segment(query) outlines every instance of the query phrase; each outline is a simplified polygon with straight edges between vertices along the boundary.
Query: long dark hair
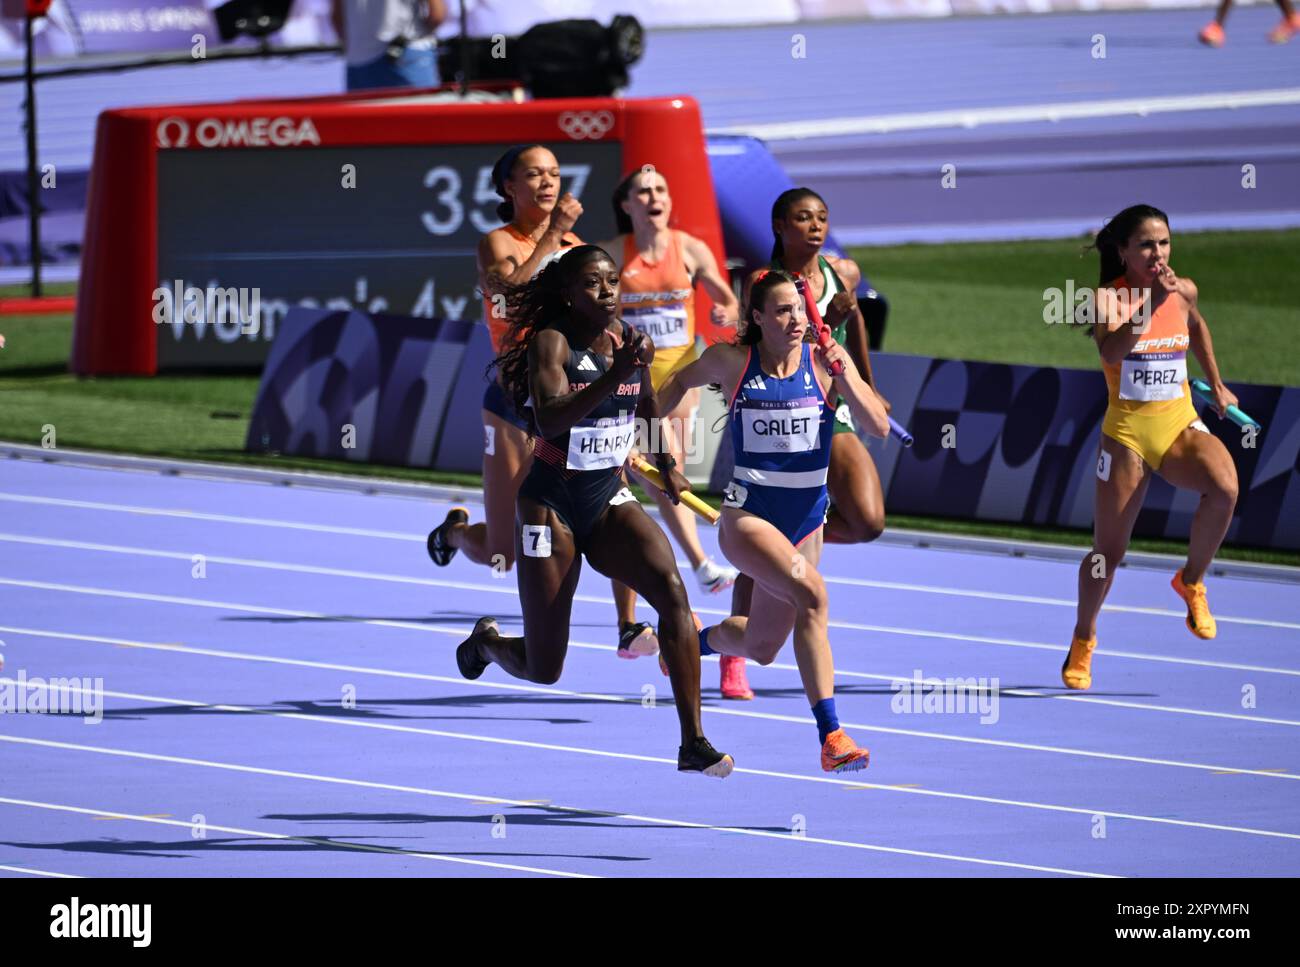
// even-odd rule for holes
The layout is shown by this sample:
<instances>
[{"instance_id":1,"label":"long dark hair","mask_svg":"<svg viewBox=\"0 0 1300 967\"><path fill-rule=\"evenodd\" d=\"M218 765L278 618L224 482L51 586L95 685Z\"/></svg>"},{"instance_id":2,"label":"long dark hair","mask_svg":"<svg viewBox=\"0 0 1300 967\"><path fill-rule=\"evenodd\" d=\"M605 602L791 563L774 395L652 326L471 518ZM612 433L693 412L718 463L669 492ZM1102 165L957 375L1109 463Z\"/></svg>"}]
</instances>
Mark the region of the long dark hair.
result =
<instances>
[{"instance_id":1,"label":"long dark hair","mask_svg":"<svg viewBox=\"0 0 1300 967\"><path fill-rule=\"evenodd\" d=\"M618 234L633 234L634 226L630 217L622 208L622 203L628 199L637 178L644 174L659 174L653 167L643 166L632 171L621 181L614 191L612 197L612 206Z\"/></svg>"},{"instance_id":2,"label":"long dark hair","mask_svg":"<svg viewBox=\"0 0 1300 967\"><path fill-rule=\"evenodd\" d=\"M766 306L769 295L781 283L795 283L793 276L782 270L772 270L764 273L751 285L747 301L743 309L741 319L743 327L738 334L737 344L745 346L757 345L761 340L761 327L753 318L753 313L757 311L761 312Z\"/></svg>"},{"instance_id":3,"label":"long dark hair","mask_svg":"<svg viewBox=\"0 0 1300 967\"><path fill-rule=\"evenodd\" d=\"M488 367L489 378L493 369L499 370L503 386L514 402L516 411L522 414L529 396L528 351L537 332L551 328L571 313L573 308L565 301L565 293L586 264L597 258L612 259L604 249L595 245L584 244L564 250L564 254L548 263L539 274L527 283L507 287L503 290L509 324L502 343L507 348Z\"/></svg>"},{"instance_id":4,"label":"long dark hair","mask_svg":"<svg viewBox=\"0 0 1300 967\"><path fill-rule=\"evenodd\" d=\"M505 182L511 178L518 160L522 154L535 148L546 148L542 144L522 144L511 147L497 160L492 169L492 179L496 192L504 200L497 205L496 212L501 221L508 224L513 221L515 214L514 205L504 188Z\"/></svg>"},{"instance_id":5,"label":"long dark hair","mask_svg":"<svg viewBox=\"0 0 1300 967\"><path fill-rule=\"evenodd\" d=\"M809 196L816 198L824 206L828 208L824 199L815 191L806 187L796 187L782 192L774 202L771 212L771 217L773 221L780 219L784 220L788 215L795 202ZM783 256L783 244L779 235L774 231L774 242L770 258L775 261Z\"/></svg>"},{"instance_id":6,"label":"long dark hair","mask_svg":"<svg viewBox=\"0 0 1300 967\"><path fill-rule=\"evenodd\" d=\"M1120 249L1127 245L1133 234L1144 221L1154 218L1170 225L1166 213L1145 203L1126 208L1110 219L1091 245L1085 248L1085 252L1094 248L1100 252L1099 286L1105 285L1124 274L1124 265L1119 254Z\"/></svg>"}]
</instances>

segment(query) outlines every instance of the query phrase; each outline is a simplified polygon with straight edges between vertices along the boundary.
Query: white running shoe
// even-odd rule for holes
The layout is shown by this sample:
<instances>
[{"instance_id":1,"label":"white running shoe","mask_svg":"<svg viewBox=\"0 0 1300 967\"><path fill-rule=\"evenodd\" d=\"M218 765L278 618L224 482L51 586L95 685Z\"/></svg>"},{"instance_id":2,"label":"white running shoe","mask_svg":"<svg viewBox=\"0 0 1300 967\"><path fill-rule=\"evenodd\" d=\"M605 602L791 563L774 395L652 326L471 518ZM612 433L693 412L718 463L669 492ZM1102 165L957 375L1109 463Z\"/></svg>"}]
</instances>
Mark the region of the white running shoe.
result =
<instances>
[{"instance_id":1,"label":"white running shoe","mask_svg":"<svg viewBox=\"0 0 1300 967\"><path fill-rule=\"evenodd\" d=\"M735 582L739 573L735 568L724 565L718 565L711 558L707 558L694 572L702 593L717 594L731 587Z\"/></svg>"}]
</instances>

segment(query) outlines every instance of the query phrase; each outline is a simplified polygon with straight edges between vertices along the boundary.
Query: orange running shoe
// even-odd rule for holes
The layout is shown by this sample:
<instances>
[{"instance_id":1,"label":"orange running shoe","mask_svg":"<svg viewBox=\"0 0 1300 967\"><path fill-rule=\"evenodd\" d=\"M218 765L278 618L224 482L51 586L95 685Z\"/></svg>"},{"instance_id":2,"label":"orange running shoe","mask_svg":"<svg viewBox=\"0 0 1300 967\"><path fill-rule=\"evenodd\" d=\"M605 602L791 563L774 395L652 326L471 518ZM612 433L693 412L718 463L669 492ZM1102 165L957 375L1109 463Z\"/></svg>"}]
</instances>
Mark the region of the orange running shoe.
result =
<instances>
[{"instance_id":1,"label":"orange running shoe","mask_svg":"<svg viewBox=\"0 0 1300 967\"><path fill-rule=\"evenodd\" d=\"M1090 667L1092 655L1097 643L1096 638L1085 640L1073 637L1066 660L1062 666L1062 680L1068 688L1082 690L1089 689L1092 681Z\"/></svg>"},{"instance_id":2,"label":"orange running shoe","mask_svg":"<svg viewBox=\"0 0 1300 967\"><path fill-rule=\"evenodd\" d=\"M821 765L824 772L841 772L858 771L867 768L869 760L869 750L860 747L840 728L828 734L823 744L821 755Z\"/></svg>"},{"instance_id":3,"label":"orange running shoe","mask_svg":"<svg viewBox=\"0 0 1300 967\"><path fill-rule=\"evenodd\" d=\"M1217 21L1213 21L1202 29L1198 35L1198 39L1204 44L1217 48L1224 45L1226 38L1225 33L1221 25Z\"/></svg>"},{"instance_id":4,"label":"orange running shoe","mask_svg":"<svg viewBox=\"0 0 1300 967\"><path fill-rule=\"evenodd\" d=\"M1268 38L1271 43L1280 44L1288 42L1300 29L1300 13L1296 13L1289 18L1285 18L1269 33Z\"/></svg>"},{"instance_id":5,"label":"orange running shoe","mask_svg":"<svg viewBox=\"0 0 1300 967\"><path fill-rule=\"evenodd\" d=\"M1186 623L1189 630L1199 638L1206 640L1215 638L1217 633L1217 624L1209 609L1205 585L1201 583L1188 585L1183 582L1183 569L1179 569L1171 581L1171 586L1184 600L1188 608Z\"/></svg>"},{"instance_id":6,"label":"orange running shoe","mask_svg":"<svg viewBox=\"0 0 1300 967\"><path fill-rule=\"evenodd\" d=\"M752 700L754 695L747 680L745 661L744 657L736 656L719 655L721 695L724 699L745 700Z\"/></svg>"}]
</instances>

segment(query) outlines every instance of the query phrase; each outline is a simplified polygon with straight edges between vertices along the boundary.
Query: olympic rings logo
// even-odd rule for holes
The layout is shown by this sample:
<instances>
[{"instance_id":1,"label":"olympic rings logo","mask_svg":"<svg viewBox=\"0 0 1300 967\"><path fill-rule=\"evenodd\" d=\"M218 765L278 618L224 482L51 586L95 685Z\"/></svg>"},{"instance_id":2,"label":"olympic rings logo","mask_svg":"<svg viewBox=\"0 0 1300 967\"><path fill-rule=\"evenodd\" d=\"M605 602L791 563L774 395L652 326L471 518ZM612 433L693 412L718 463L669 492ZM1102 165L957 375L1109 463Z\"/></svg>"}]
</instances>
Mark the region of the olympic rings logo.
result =
<instances>
[{"instance_id":1,"label":"olympic rings logo","mask_svg":"<svg viewBox=\"0 0 1300 967\"><path fill-rule=\"evenodd\" d=\"M566 135L575 140L591 139L596 141L613 129L615 119L611 112L603 110L601 111L568 111L560 114L557 121L559 127Z\"/></svg>"}]
</instances>

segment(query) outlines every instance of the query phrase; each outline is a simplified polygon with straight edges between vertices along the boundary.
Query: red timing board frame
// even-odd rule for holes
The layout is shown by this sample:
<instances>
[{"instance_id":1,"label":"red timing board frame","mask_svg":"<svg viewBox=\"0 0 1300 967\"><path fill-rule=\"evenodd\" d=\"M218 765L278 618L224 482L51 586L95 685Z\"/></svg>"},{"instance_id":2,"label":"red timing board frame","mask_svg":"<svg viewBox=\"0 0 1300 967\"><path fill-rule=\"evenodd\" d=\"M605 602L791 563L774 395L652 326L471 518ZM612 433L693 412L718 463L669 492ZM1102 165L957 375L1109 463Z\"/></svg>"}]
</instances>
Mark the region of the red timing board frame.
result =
<instances>
[{"instance_id":1,"label":"red timing board frame","mask_svg":"<svg viewBox=\"0 0 1300 967\"><path fill-rule=\"evenodd\" d=\"M209 145L263 151L307 151L316 146L458 144L572 140L618 141L622 146L622 175L650 162L669 179L674 197L674 225L704 240L712 250L725 277L721 227L710 175L698 104L690 97L623 99L592 98L490 103L418 103L417 98L430 92L382 92L372 96L241 101L217 104L149 107L107 111L98 118L93 165L90 178L71 367L79 375L117 374L152 375L157 371L157 339L152 296L157 284L157 159L160 151L205 150L198 132L242 131L234 140L208 137ZM696 329L710 343L735 332L711 325L707 294L697 288ZM306 121L316 136L308 141L295 137Z\"/></svg>"}]
</instances>

